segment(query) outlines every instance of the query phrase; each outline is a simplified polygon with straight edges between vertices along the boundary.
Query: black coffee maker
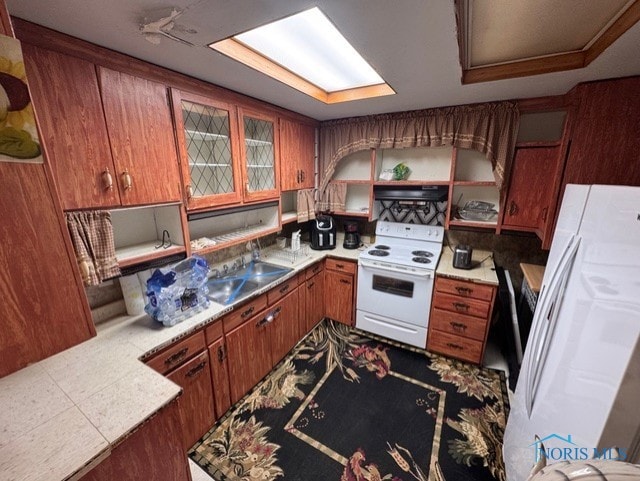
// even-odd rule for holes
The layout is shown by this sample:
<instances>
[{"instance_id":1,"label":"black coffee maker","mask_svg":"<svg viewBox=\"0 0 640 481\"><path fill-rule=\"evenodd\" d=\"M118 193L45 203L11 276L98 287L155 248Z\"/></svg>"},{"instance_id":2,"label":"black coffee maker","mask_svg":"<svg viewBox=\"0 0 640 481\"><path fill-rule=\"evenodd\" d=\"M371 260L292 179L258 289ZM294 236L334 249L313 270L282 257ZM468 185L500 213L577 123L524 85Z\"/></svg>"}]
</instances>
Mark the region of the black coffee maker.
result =
<instances>
[{"instance_id":1,"label":"black coffee maker","mask_svg":"<svg viewBox=\"0 0 640 481\"><path fill-rule=\"evenodd\" d=\"M344 249L355 249L361 246L360 237L358 231L358 226L357 222L349 221L344 223L344 229L345 233L343 245Z\"/></svg>"}]
</instances>

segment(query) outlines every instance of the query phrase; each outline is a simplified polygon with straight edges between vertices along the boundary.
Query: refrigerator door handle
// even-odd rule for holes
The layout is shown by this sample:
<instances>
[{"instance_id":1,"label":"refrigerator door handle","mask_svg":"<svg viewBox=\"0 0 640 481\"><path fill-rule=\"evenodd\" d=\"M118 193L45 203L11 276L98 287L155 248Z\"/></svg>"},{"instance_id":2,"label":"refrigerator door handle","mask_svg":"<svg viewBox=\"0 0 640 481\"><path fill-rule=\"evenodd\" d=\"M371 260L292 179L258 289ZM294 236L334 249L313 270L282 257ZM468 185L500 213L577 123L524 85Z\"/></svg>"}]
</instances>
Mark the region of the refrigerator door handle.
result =
<instances>
[{"instance_id":1,"label":"refrigerator door handle","mask_svg":"<svg viewBox=\"0 0 640 481\"><path fill-rule=\"evenodd\" d=\"M545 363L546 356L555 325L555 318L560 308L566 282L567 274L572 265L580 243L580 238L574 235L571 238L554 274L545 291L541 295L541 300L535 314L535 327L532 339L531 351L528 362L525 395L525 404L528 416L530 419L532 411L539 378Z\"/></svg>"}]
</instances>

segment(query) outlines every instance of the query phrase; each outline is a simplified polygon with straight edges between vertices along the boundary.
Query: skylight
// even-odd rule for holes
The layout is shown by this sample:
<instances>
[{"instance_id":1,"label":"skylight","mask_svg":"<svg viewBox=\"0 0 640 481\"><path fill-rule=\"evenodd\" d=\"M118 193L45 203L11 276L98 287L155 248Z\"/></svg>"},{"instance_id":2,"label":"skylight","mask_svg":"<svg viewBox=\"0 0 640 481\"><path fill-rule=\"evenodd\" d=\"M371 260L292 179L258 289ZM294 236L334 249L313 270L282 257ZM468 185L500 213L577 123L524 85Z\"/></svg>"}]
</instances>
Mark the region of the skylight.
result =
<instances>
[{"instance_id":1,"label":"skylight","mask_svg":"<svg viewBox=\"0 0 640 481\"><path fill-rule=\"evenodd\" d=\"M327 103L332 103L395 93L362 57L318 8L314 8L305 11L237 35L229 39L211 44L210 47L299 90Z\"/></svg>"}]
</instances>

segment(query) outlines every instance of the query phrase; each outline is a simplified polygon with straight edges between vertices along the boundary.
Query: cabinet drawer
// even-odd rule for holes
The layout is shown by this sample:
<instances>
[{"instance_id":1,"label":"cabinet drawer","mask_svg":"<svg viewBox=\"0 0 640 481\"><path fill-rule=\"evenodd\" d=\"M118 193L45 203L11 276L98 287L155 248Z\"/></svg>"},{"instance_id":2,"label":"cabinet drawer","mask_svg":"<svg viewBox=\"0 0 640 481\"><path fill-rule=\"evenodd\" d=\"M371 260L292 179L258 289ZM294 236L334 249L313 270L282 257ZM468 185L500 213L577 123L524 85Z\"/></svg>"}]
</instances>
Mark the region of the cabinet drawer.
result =
<instances>
[{"instance_id":1,"label":"cabinet drawer","mask_svg":"<svg viewBox=\"0 0 640 481\"><path fill-rule=\"evenodd\" d=\"M308 280L315 275L322 271L323 267L322 262L319 262L314 265L310 267L306 270L306 275L305 279Z\"/></svg>"},{"instance_id":2,"label":"cabinet drawer","mask_svg":"<svg viewBox=\"0 0 640 481\"><path fill-rule=\"evenodd\" d=\"M431 329L429 335L427 346L427 350L448 356L476 363L481 363L483 346L482 342Z\"/></svg>"},{"instance_id":3,"label":"cabinet drawer","mask_svg":"<svg viewBox=\"0 0 640 481\"><path fill-rule=\"evenodd\" d=\"M205 349L205 335L203 330L178 342L169 348L146 361L147 365L161 374L165 374L176 367Z\"/></svg>"},{"instance_id":4,"label":"cabinet drawer","mask_svg":"<svg viewBox=\"0 0 640 481\"><path fill-rule=\"evenodd\" d=\"M462 297L466 297L489 301L492 300L494 288L491 286L462 281L454 279L442 277L438 277L435 286L437 291L456 295Z\"/></svg>"},{"instance_id":5,"label":"cabinet drawer","mask_svg":"<svg viewBox=\"0 0 640 481\"><path fill-rule=\"evenodd\" d=\"M273 304L286 295L292 292L296 289L298 282L298 277L296 276L275 287L268 292L267 291L268 306Z\"/></svg>"},{"instance_id":6,"label":"cabinet drawer","mask_svg":"<svg viewBox=\"0 0 640 481\"><path fill-rule=\"evenodd\" d=\"M267 295L263 294L238 308L233 311L224 317L223 325L225 334L229 332L253 316L257 314L262 310L267 307Z\"/></svg>"},{"instance_id":7,"label":"cabinet drawer","mask_svg":"<svg viewBox=\"0 0 640 481\"><path fill-rule=\"evenodd\" d=\"M433 308L429 322L430 328L456 335L484 342L487 322L488 320Z\"/></svg>"},{"instance_id":8,"label":"cabinet drawer","mask_svg":"<svg viewBox=\"0 0 640 481\"><path fill-rule=\"evenodd\" d=\"M353 262L340 260L330 258L326 258L325 265L326 269L328 269L348 273L355 274L357 265Z\"/></svg>"},{"instance_id":9,"label":"cabinet drawer","mask_svg":"<svg viewBox=\"0 0 640 481\"><path fill-rule=\"evenodd\" d=\"M205 334L206 342L207 346L208 346L223 336L223 319L218 319L211 324L205 328Z\"/></svg>"},{"instance_id":10,"label":"cabinet drawer","mask_svg":"<svg viewBox=\"0 0 640 481\"><path fill-rule=\"evenodd\" d=\"M461 298L460 296L442 293L436 291L434 295L433 304L434 307L453 312L478 317L485 319L488 317L490 304L489 302L479 300L470 298Z\"/></svg>"}]
</instances>

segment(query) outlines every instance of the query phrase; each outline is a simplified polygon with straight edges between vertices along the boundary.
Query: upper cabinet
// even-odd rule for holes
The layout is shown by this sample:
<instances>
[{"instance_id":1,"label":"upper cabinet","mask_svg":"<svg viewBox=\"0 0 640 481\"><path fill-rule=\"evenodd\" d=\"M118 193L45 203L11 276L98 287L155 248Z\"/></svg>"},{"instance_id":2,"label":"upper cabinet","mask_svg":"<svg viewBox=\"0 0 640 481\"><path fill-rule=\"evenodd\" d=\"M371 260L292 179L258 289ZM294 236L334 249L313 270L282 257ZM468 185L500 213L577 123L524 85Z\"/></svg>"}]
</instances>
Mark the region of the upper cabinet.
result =
<instances>
[{"instance_id":1,"label":"upper cabinet","mask_svg":"<svg viewBox=\"0 0 640 481\"><path fill-rule=\"evenodd\" d=\"M167 87L164 85L131 75L105 68L99 67L99 79L105 115L122 205L136 205L175 201L180 200L180 182Z\"/></svg>"},{"instance_id":2,"label":"upper cabinet","mask_svg":"<svg viewBox=\"0 0 640 481\"><path fill-rule=\"evenodd\" d=\"M65 210L84 208L116 206L120 204L120 189L114 183L116 173L113 163L96 74L95 65L83 60L23 43L23 53L33 102L36 107L40 127L50 163Z\"/></svg>"},{"instance_id":3,"label":"upper cabinet","mask_svg":"<svg viewBox=\"0 0 640 481\"><path fill-rule=\"evenodd\" d=\"M267 113L238 107L240 126L241 150L242 154L241 159L244 186L243 197L246 202L279 198L278 170L279 154L277 124L277 116Z\"/></svg>"},{"instance_id":4,"label":"upper cabinet","mask_svg":"<svg viewBox=\"0 0 640 481\"><path fill-rule=\"evenodd\" d=\"M26 41L23 45L25 62L47 152L65 210L136 205L176 201L180 199L179 178L174 139L166 87L160 84L109 69L98 67L88 61L30 45ZM162 183L150 173L163 172Z\"/></svg>"},{"instance_id":5,"label":"upper cabinet","mask_svg":"<svg viewBox=\"0 0 640 481\"><path fill-rule=\"evenodd\" d=\"M188 209L192 210L238 203L242 201L241 178L239 163L239 146L237 120L235 107L231 105L202 96L172 89L173 106L183 182Z\"/></svg>"},{"instance_id":6,"label":"upper cabinet","mask_svg":"<svg viewBox=\"0 0 640 481\"><path fill-rule=\"evenodd\" d=\"M315 126L286 118L279 118L280 142L280 162L281 190L286 191L313 188L315 183L314 175L315 171Z\"/></svg>"}]
</instances>

